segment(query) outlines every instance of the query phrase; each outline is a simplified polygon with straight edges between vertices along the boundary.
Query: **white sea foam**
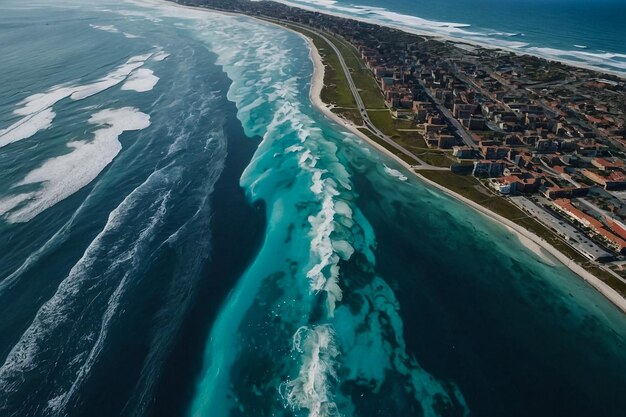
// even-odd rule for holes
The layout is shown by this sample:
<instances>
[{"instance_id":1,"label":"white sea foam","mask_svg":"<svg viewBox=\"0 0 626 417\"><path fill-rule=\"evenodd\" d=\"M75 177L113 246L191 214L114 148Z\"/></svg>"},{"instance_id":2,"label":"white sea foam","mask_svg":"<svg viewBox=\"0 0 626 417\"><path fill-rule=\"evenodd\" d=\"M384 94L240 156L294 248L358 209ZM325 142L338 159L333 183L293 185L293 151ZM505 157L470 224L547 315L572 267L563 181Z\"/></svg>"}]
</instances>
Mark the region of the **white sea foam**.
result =
<instances>
[{"instance_id":1,"label":"white sea foam","mask_svg":"<svg viewBox=\"0 0 626 417\"><path fill-rule=\"evenodd\" d=\"M150 126L150 117L134 108L126 108L101 110L89 119L89 123L103 127L94 132L94 139L89 141L85 140L70 142L67 146L72 149L70 153L50 159L41 166L27 174L25 178L13 186L14 188L26 185L39 184L39 189L0 199L0 216L5 216L9 222L27 222L45 210L73 194L94 180L99 174L115 157L121 149L121 144L117 138L125 131L140 130Z\"/></svg>"},{"instance_id":2,"label":"white sea foam","mask_svg":"<svg viewBox=\"0 0 626 417\"><path fill-rule=\"evenodd\" d=\"M326 2L322 2L315 0L279 0L279 2L293 6L316 11L322 9L332 14L337 14L346 17L350 17L367 22L388 24L397 27L405 27L430 32L430 34L453 35L481 35L477 32L471 32L466 29L472 25L466 23L429 20L414 16L397 13L381 7L363 6L341 6L334 3Z\"/></svg>"},{"instance_id":3,"label":"white sea foam","mask_svg":"<svg viewBox=\"0 0 626 417\"><path fill-rule=\"evenodd\" d=\"M89 26L95 29L111 33L120 33L119 29L112 25L102 25L90 24Z\"/></svg>"},{"instance_id":4,"label":"white sea foam","mask_svg":"<svg viewBox=\"0 0 626 417\"><path fill-rule=\"evenodd\" d=\"M338 181L344 190L351 190L349 175L342 164L329 162L337 151L336 146L324 139L317 123L303 112L298 104L302 80L298 77L287 75L290 50L282 45L278 37L290 35L270 27L254 25L240 19L206 14L206 22L207 40L218 55L218 64L223 65L233 83L228 96L237 103L238 116L242 121L247 134L263 136L263 140L253 160L242 176L242 182L252 195L256 195L257 185L262 183L270 173L266 171L260 174L263 159L278 154L293 154L304 174L310 174L309 188L319 208L308 216L310 244L310 256L306 273L310 291L326 293L328 315L332 316L337 302L342 299L342 291L339 284L339 262L343 259L349 259L354 251L350 243L351 236L331 236L337 233L337 223L343 228L352 226L352 220L336 213L334 205L341 200ZM280 153L272 148L273 142L285 137L295 135L300 142L286 144ZM261 105L273 114L270 123L259 123L257 118ZM229 40L245 48L233 48L231 43L220 41L222 32ZM319 155L325 155L327 166L319 167ZM346 203L341 206L345 213L351 212ZM215 28L214 19L220 19L219 31ZM254 66L246 67L249 62L255 62ZM251 38L250 33L257 34Z\"/></svg>"},{"instance_id":5,"label":"white sea foam","mask_svg":"<svg viewBox=\"0 0 626 417\"><path fill-rule=\"evenodd\" d=\"M305 149L302 146L298 145L293 145L291 146L290 146L285 149L285 153L299 152Z\"/></svg>"},{"instance_id":6,"label":"white sea foam","mask_svg":"<svg viewBox=\"0 0 626 417\"><path fill-rule=\"evenodd\" d=\"M319 325L311 327L300 327L293 336L293 351L300 354L301 365L297 377L284 383L281 387L281 394L288 404L294 411L308 409L308 417L336 417L340 416L331 389L332 382L338 378L334 366L339 353L334 341L334 334L330 325Z\"/></svg>"},{"instance_id":7,"label":"white sea foam","mask_svg":"<svg viewBox=\"0 0 626 417\"><path fill-rule=\"evenodd\" d=\"M153 71L149 69L141 68L134 71L130 74L125 82L120 89L125 90L132 90L138 92L144 92L152 90L159 80L159 77L155 76Z\"/></svg>"},{"instance_id":8,"label":"white sea foam","mask_svg":"<svg viewBox=\"0 0 626 417\"><path fill-rule=\"evenodd\" d=\"M541 47L528 47L525 51L545 58L558 60L576 65L583 65L599 68L603 67L624 72L626 72L626 54L603 52L592 52L580 49L574 50L562 50L553 48Z\"/></svg>"},{"instance_id":9,"label":"white sea foam","mask_svg":"<svg viewBox=\"0 0 626 417\"><path fill-rule=\"evenodd\" d=\"M496 36L511 37L524 36L524 34L520 32L515 33L503 32L490 32L492 33L488 33L487 36Z\"/></svg>"},{"instance_id":10,"label":"white sea foam","mask_svg":"<svg viewBox=\"0 0 626 417\"><path fill-rule=\"evenodd\" d=\"M34 135L39 131L47 129L52 125L55 114L50 108L47 108L21 119L9 127L5 129L0 130L0 148L17 141L28 138Z\"/></svg>"},{"instance_id":11,"label":"white sea foam","mask_svg":"<svg viewBox=\"0 0 626 417\"><path fill-rule=\"evenodd\" d=\"M96 82L82 86L77 87L70 97L74 100L80 100L94 95L117 85L123 81L135 70L143 66L147 60L151 57L151 54L145 54L132 57L124 64L117 68L106 76Z\"/></svg>"},{"instance_id":12,"label":"white sea foam","mask_svg":"<svg viewBox=\"0 0 626 417\"><path fill-rule=\"evenodd\" d=\"M354 247L346 240L332 240L332 246L334 250L343 260L347 260L351 258L355 251Z\"/></svg>"},{"instance_id":13,"label":"white sea foam","mask_svg":"<svg viewBox=\"0 0 626 417\"><path fill-rule=\"evenodd\" d=\"M140 11L136 10L128 10L123 9L119 10L114 11L121 15L129 17L139 17L154 23L158 23L162 22L162 19L155 17L148 13L144 13ZM158 2L141 1L137 2L126 0L127 3L134 3L141 6L146 6L143 3L154 5L156 9L160 6L163 7L163 5Z\"/></svg>"},{"instance_id":14,"label":"white sea foam","mask_svg":"<svg viewBox=\"0 0 626 417\"><path fill-rule=\"evenodd\" d=\"M401 181L406 181L408 178L399 171L391 168L386 165L384 165L384 172L391 176L397 178Z\"/></svg>"},{"instance_id":15,"label":"white sea foam","mask_svg":"<svg viewBox=\"0 0 626 417\"><path fill-rule=\"evenodd\" d=\"M155 172L143 184L126 197L120 205L110 213L106 225L90 244L79 261L74 265L66 278L62 281L54 295L42 305L33 321L11 350L0 370L0 393L8 395L16 388L16 382L24 373L35 370L40 360L38 356L47 350L47 343L59 329L67 325L76 302L99 283L87 283L94 278L93 269L97 262L107 262L106 258L115 260L106 264L107 268L98 272L100 277L105 276L109 278L107 285L115 283L115 288L106 302L100 321L86 324L93 327L94 333L85 333L81 339L81 344L72 344L68 349L80 349L69 363L65 363L66 371L72 376L71 385L64 391L54 393L48 401L46 415L62 416L67 414L65 406L88 376L105 343L111 321L119 308L120 298L126 289L145 244L154 238L154 229L162 220L165 214L169 193L161 194L149 209L153 211L142 226L137 228L138 232L129 239L129 245L108 245L104 243L106 236L124 226L125 220L136 208L137 203L144 202L143 189L158 181L160 172ZM110 118L104 114L96 117L97 121ZM65 389L61 384L54 389Z\"/></svg>"},{"instance_id":16,"label":"white sea foam","mask_svg":"<svg viewBox=\"0 0 626 417\"><path fill-rule=\"evenodd\" d=\"M166 59L170 56L170 54L163 51L159 51L153 55L151 59L158 62L162 61Z\"/></svg>"},{"instance_id":17,"label":"white sea foam","mask_svg":"<svg viewBox=\"0 0 626 417\"><path fill-rule=\"evenodd\" d=\"M58 102L69 97L73 100L81 100L92 96L115 86L124 81L135 70L143 66L152 54L145 54L132 57L125 63L121 65L102 78L92 83L81 85L74 85L70 84L54 86L44 93L33 94L19 103L19 107L13 111L15 115L25 116L9 127L0 131L0 148L17 141L31 137L39 131L50 127L55 116L52 107ZM147 81L151 77L145 77ZM145 81L144 86L149 84Z\"/></svg>"}]
</instances>

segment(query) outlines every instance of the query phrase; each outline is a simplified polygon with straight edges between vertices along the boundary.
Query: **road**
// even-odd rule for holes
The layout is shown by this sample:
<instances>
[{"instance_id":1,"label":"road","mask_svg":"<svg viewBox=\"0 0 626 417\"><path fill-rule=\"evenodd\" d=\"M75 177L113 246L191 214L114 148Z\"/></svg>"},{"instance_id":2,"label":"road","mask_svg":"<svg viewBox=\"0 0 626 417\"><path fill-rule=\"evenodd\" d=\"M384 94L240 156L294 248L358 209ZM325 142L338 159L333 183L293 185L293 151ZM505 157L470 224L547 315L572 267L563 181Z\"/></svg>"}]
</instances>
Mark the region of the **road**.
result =
<instances>
[{"instance_id":1,"label":"road","mask_svg":"<svg viewBox=\"0 0 626 417\"><path fill-rule=\"evenodd\" d=\"M440 103L438 99L432 95L429 89L420 81L418 82L422 88L451 125L456 129L456 132L461 138L466 145L475 150L479 150L477 145L472 138L470 134L468 134L460 123L453 115L444 105Z\"/></svg>"},{"instance_id":2,"label":"road","mask_svg":"<svg viewBox=\"0 0 626 417\"><path fill-rule=\"evenodd\" d=\"M592 241L581 231L561 219L558 219L546 210L527 198L521 197L511 197L510 201L544 225L549 229L556 231L560 236L565 238L566 243L590 260L606 259L613 258L612 254L606 251Z\"/></svg>"},{"instance_id":3,"label":"road","mask_svg":"<svg viewBox=\"0 0 626 417\"><path fill-rule=\"evenodd\" d=\"M410 151L405 148L392 139L375 126L369 117L365 105L355 84L350 71L341 52L332 41L328 39L325 35L314 29L290 22L282 22L276 19L276 22L298 27L315 34L325 41L333 50L336 54L344 72L350 89L354 97L359 112L364 122L364 127L374 135L405 155L421 165L413 166L414 169L427 170L450 170L447 168L434 166L427 163L419 158Z\"/></svg>"}]
</instances>

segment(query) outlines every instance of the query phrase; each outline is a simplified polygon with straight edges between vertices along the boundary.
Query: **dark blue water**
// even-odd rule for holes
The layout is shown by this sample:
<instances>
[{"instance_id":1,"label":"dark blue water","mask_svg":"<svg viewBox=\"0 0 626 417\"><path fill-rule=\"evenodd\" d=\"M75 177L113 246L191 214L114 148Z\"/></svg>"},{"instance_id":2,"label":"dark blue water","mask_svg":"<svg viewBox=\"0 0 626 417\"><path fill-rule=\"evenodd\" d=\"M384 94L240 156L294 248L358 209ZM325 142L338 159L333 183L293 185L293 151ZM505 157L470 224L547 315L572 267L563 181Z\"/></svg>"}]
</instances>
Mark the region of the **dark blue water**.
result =
<instances>
[{"instance_id":1,"label":"dark blue water","mask_svg":"<svg viewBox=\"0 0 626 417\"><path fill-rule=\"evenodd\" d=\"M621 416L626 406L621 390L626 380L626 317L554 258L527 250L510 232L424 184L318 111L309 100L312 66L306 42L296 34L251 19L187 10L157 2L98 4L74 2L8 3L0 22L0 54L9 58L0 78L0 415L14 416L400 416Z\"/></svg>"},{"instance_id":2,"label":"dark blue water","mask_svg":"<svg viewBox=\"0 0 626 417\"><path fill-rule=\"evenodd\" d=\"M3 197L35 191L29 203L8 211L0 225L0 276L0 355L2 359L0 408L5 415L142 415L149 408L165 361L207 271L212 252L212 224L231 210L223 206L238 200L237 211L248 214L237 179L250 156L254 141L246 138L245 147L229 153L229 146L240 145L243 135L232 104L225 97L230 82L215 64L215 56L182 30L141 19L133 23L90 8L86 11L69 8L17 8L2 17L2 54L10 58L3 72L2 113L4 127L21 118L11 112L19 101L58 85L86 85L109 75L135 55L153 54L141 68L150 68L160 79L150 91L124 90L117 85L82 100L63 99L53 106L56 116L51 126L26 139L5 146L0 154ZM80 188L117 140L99 140L88 119L102 110L133 108L107 122L127 126L138 113L149 115L150 125L140 130L125 131L118 138L122 150L97 174L97 178ZM121 20L136 38L91 28L90 23L111 24ZM38 168L43 181L39 185L18 186L14 185ZM59 178L64 187L78 190L57 202L64 189L50 186ZM216 190L223 192L220 213L213 207ZM254 212L247 224L257 228L262 221ZM219 287L213 293L215 304L228 290ZM98 144L98 150L81 154L90 144ZM83 140L83 145L72 148L65 144ZM220 174L230 172L218 188ZM164 61L157 57L158 52L170 54ZM246 256L236 262L245 266ZM231 282L226 274L224 284Z\"/></svg>"}]
</instances>

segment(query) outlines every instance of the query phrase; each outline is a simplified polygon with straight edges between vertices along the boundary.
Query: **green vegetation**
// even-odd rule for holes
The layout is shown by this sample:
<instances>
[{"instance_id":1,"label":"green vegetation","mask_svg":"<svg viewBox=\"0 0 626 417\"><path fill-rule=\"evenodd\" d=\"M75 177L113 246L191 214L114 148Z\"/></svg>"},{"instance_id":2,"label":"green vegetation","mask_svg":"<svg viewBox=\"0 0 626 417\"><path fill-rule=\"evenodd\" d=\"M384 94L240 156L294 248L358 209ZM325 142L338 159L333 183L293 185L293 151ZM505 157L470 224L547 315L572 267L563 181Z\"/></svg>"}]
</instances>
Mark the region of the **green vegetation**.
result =
<instances>
[{"instance_id":1,"label":"green vegetation","mask_svg":"<svg viewBox=\"0 0 626 417\"><path fill-rule=\"evenodd\" d=\"M323 102L329 104L344 108L356 109L356 102L349 87L346 77L337 55L327 43L327 42L314 32L302 28L294 25L284 23L283 26L303 34L312 40L320 55L325 66L324 81L324 86L320 94ZM350 120L354 121L358 124L363 123L359 115L357 121L355 121L352 114Z\"/></svg>"},{"instance_id":2,"label":"green vegetation","mask_svg":"<svg viewBox=\"0 0 626 417\"><path fill-rule=\"evenodd\" d=\"M432 150L433 151L428 151L421 153L415 153L420 159L429 164L434 166L441 167L450 167L454 162L448 155L448 154L442 151Z\"/></svg>"},{"instance_id":3,"label":"green vegetation","mask_svg":"<svg viewBox=\"0 0 626 417\"><path fill-rule=\"evenodd\" d=\"M367 109L382 109L386 108L383 96L376 80L372 72L366 68L357 50L351 45L345 41L329 35L327 37L335 44L342 54L347 65L351 73L353 80L359 91L362 99Z\"/></svg>"},{"instance_id":4,"label":"green vegetation","mask_svg":"<svg viewBox=\"0 0 626 417\"><path fill-rule=\"evenodd\" d=\"M356 125L359 126L363 124L363 120L359 112L356 108L333 108L331 112L335 113L343 118L352 122Z\"/></svg>"},{"instance_id":5,"label":"green vegetation","mask_svg":"<svg viewBox=\"0 0 626 417\"><path fill-rule=\"evenodd\" d=\"M484 186L474 176L463 176L452 173L448 171L431 171L425 170L419 172L425 177L491 210L511 220L522 217L527 217L524 213L514 205L503 198L495 195L484 189Z\"/></svg>"},{"instance_id":6,"label":"green vegetation","mask_svg":"<svg viewBox=\"0 0 626 417\"><path fill-rule=\"evenodd\" d=\"M396 135L400 133L397 129L414 129L415 125L413 122L405 120L400 120L392 118L389 112L375 111L369 111L368 114L373 124L379 129L389 136Z\"/></svg>"}]
</instances>

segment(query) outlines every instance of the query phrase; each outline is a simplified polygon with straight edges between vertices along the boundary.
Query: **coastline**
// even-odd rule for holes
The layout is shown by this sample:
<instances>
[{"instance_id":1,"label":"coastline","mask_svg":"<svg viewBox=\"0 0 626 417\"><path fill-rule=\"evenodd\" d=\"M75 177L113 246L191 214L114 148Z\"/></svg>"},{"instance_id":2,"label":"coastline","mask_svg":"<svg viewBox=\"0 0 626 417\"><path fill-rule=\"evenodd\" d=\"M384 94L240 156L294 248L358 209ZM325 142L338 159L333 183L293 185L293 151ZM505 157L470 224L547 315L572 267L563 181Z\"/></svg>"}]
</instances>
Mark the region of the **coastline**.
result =
<instances>
[{"instance_id":1,"label":"coastline","mask_svg":"<svg viewBox=\"0 0 626 417\"><path fill-rule=\"evenodd\" d=\"M506 228L516 236L525 247L546 260L546 255L539 252L544 249L551 257L564 265L600 293L626 315L626 299L616 291L601 280L570 259L553 246L538 236L507 219L487 209L459 194L433 181L414 171L410 165L357 129L355 125L335 114L331 110L321 99L321 94L324 84L324 65L320 55L311 38L299 32L278 24L252 16L207 8L194 6L183 5L164 0L168 5L191 10L209 12L233 16L239 16L254 19L264 24L272 25L291 32L304 39L309 49L309 54L313 67L309 96L313 106L329 119L344 127L380 152L392 158L420 181L467 205L492 221Z\"/></svg>"},{"instance_id":2,"label":"coastline","mask_svg":"<svg viewBox=\"0 0 626 417\"><path fill-rule=\"evenodd\" d=\"M283 4L295 8L328 15L344 19L349 19L381 27L385 27L412 34L425 37L436 41L453 43L457 47L464 45L491 50L500 50L512 53L521 56L533 56L551 62L560 63L574 67L613 76L626 80L626 73L596 66L573 60L551 56L509 46L490 44L486 42L443 34L439 33L435 34L431 33L424 29L416 29L408 28L404 26L378 22L376 20L334 12L326 10L321 10L311 6L293 3L287 0L273 0Z\"/></svg>"},{"instance_id":3,"label":"coastline","mask_svg":"<svg viewBox=\"0 0 626 417\"><path fill-rule=\"evenodd\" d=\"M300 33L293 31L306 40L310 50L310 56L314 66L310 91L310 99L314 106L329 118L343 126L381 152L392 158L398 163L404 167L419 180L455 199L469 206L482 215L504 227L516 236L524 246L549 262L553 261L540 251L545 250L552 258L564 265L590 285L618 308L626 314L626 299L616 291L601 280L570 259L549 243L538 236L498 214L487 209L459 194L442 186L413 170L409 164L358 130L353 124L334 114L322 100L320 94L323 87L324 71L324 66L318 51L311 39Z\"/></svg>"}]
</instances>

